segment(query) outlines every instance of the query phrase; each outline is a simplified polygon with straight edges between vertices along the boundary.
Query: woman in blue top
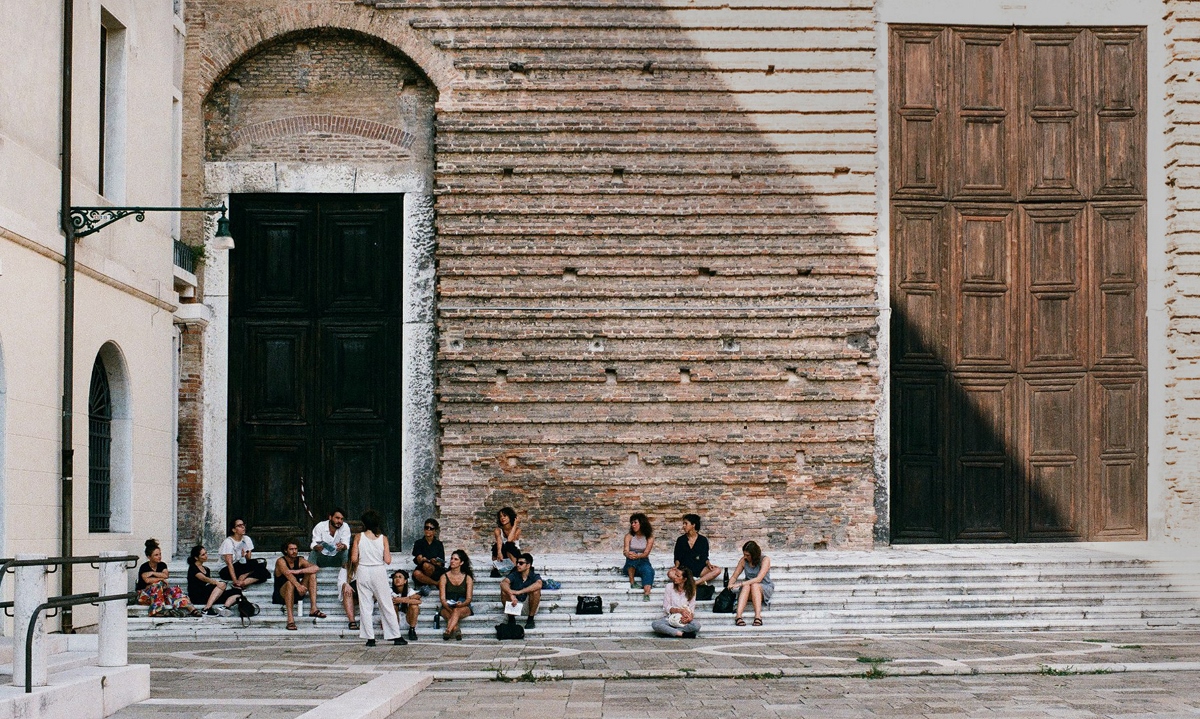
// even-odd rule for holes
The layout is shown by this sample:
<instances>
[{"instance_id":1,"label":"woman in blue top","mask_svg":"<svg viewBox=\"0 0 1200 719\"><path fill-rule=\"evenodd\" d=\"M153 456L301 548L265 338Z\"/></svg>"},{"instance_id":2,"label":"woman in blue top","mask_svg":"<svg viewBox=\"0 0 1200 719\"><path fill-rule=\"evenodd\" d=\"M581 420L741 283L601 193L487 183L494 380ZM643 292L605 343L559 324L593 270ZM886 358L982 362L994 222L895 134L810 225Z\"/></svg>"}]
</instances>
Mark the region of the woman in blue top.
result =
<instances>
[{"instance_id":1,"label":"woman in blue top","mask_svg":"<svg viewBox=\"0 0 1200 719\"><path fill-rule=\"evenodd\" d=\"M773 594L774 584L770 577L771 559L763 555L758 544L753 541L748 541L742 546L743 554L733 573L734 581L729 584L729 589L737 592L738 596L735 620L736 626L745 626L745 621L742 616L748 601L752 601L754 613L753 626L762 626L762 605L770 601ZM744 578L737 582L738 577L744 573Z\"/></svg>"}]
</instances>

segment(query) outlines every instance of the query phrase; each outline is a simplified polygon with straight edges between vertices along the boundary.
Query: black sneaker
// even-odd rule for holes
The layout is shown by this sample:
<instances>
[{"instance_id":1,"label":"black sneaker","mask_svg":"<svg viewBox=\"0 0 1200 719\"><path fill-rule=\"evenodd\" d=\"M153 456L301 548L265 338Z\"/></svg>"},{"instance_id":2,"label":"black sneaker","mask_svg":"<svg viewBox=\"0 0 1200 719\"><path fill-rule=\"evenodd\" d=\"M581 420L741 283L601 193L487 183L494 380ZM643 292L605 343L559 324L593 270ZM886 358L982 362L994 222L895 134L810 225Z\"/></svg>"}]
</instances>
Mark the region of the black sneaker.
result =
<instances>
[{"instance_id":1,"label":"black sneaker","mask_svg":"<svg viewBox=\"0 0 1200 719\"><path fill-rule=\"evenodd\" d=\"M210 616L220 616L220 613L215 609L210 607L205 610L205 615Z\"/></svg>"},{"instance_id":2,"label":"black sneaker","mask_svg":"<svg viewBox=\"0 0 1200 719\"><path fill-rule=\"evenodd\" d=\"M536 624L534 616L529 616L526 621L525 626L526 629L531 629L535 628Z\"/></svg>"},{"instance_id":3,"label":"black sneaker","mask_svg":"<svg viewBox=\"0 0 1200 719\"><path fill-rule=\"evenodd\" d=\"M682 633L682 638L689 639L693 639L697 637L697 631L686 631Z\"/></svg>"},{"instance_id":4,"label":"black sneaker","mask_svg":"<svg viewBox=\"0 0 1200 719\"><path fill-rule=\"evenodd\" d=\"M375 647L376 645L376 640L374 639L368 639L366 642L365 646L368 647Z\"/></svg>"},{"instance_id":5,"label":"black sneaker","mask_svg":"<svg viewBox=\"0 0 1200 719\"><path fill-rule=\"evenodd\" d=\"M397 646L403 646L409 643L402 637L397 637L393 639L393 644Z\"/></svg>"},{"instance_id":6,"label":"black sneaker","mask_svg":"<svg viewBox=\"0 0 1200 719\"><path fill-rule=\"evenodd\" d=\"M413 641L417 641L418 637L414 627L410 626L407 631L407 636L408 640Z\"/></svg>"},{"instance_id":7,"label":"black sneaker","mask_svg":"<svg viewBox=\"0 0 1200 719\"><path fill-rule=\"evenodd\" d=\"M500 578L501 575L499 570L495 567L492 567L490 574L490 578Z\"/></svg>"}]
</instances>

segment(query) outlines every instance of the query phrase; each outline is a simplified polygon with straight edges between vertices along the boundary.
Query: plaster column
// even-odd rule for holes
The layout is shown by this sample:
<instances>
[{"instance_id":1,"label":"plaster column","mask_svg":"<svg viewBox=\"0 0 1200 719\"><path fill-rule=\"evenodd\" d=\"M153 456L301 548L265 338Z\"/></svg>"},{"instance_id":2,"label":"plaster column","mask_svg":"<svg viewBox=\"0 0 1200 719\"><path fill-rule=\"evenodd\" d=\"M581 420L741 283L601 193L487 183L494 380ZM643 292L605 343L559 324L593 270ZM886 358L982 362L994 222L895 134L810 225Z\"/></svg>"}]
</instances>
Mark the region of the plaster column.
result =
<instances>
[{"instance_id":1,"label":"plaster column","mask_svg":"<svg viewBox=\"0 0 1200 719\"><path fill-rule=\"evenodd\" d=\"M98 665L102 667L118 667L127 665L127 607L125 601L100 602L98 626ZM99 595L104 596L123 594L129 592L128 571L124 561L99 563ZM102 551L100 557L123 557L127 553L119 551Z\"/></svg>"},{"instance_id":2,"label":"plaster column","mask_svg":"<svg viewBox=\"0 0 1200 719\"><path fill-rule=\"evenodd\" d=\"M14 598L13 675L12 680L14 686L24 686L26 669L25 657L28 626L36 608L47 600L46 577L46 566L17 566L15 575ZM33 686L46 686L47 680L48 646L46 641L44 612L36 618L36 628L32 641L33 650L31 656ZM45 554L17 554L16 560L38 560L47 559Z\"/></svg>"}]
</instances>

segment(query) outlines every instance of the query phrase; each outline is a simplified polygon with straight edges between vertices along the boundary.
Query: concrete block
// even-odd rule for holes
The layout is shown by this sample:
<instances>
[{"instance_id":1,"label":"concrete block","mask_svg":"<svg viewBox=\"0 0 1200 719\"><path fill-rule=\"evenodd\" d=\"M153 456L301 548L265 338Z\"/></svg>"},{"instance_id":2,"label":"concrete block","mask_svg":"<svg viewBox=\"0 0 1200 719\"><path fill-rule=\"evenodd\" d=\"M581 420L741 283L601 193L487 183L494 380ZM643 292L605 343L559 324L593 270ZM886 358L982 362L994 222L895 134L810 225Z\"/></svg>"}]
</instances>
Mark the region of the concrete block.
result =
<instances>
[{"instance_id":1,"label":"concrete block","mask_svg":"<svg viewBox=\"0 0 1200 719\"><path fill-rule=\"evenodd\" d=\"M417 672L389 672L324 703L301 715L298 719L326 719L334 715L341 719L384 719L397 711L408 701L433 681L432 674Z\"/></svg>"}]
</instances>

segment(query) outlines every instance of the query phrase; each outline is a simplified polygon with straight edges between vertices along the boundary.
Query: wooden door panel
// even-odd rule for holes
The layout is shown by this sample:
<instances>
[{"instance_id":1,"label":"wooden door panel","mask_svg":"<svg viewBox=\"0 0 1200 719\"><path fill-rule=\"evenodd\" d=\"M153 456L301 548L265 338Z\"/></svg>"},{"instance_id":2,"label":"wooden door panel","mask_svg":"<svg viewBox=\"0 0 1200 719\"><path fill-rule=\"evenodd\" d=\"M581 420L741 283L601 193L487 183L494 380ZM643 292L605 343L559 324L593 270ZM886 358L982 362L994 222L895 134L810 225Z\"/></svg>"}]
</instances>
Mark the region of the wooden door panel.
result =
<instances>
[{"instance_id":1,"label":"wooden door panel","mask_svg":"<svg viewBox=\"0 0 1200 719\"><path fill-rule=\"evenodd\" d=\"M1095 111L1093 115L1096 159L1093 197L1098 198L1144 197L1146 190L1146 79L1145 39L1143 30L1095 30L1094 35Z\"/></svg>"},{"instance_id":2,"label":"wooden door panel","mask_svg":"<svg viewBox=\"0 0 1200 719\"><path fill-rule=\"evenodd\" d=\"M1086 218L1082 204L1062 206L1026 206L1022 208L1024 272L1023 314L1029 324L1023 334L1023 371L1083 371L1088 357L1085 283L1087 269L1084 236Z\"/></svg>"},{"instance_id":3,"label":"wooden door panel","mask_svg":"<svg viewBox=\"0 0 1200 719\"><path fill-rule=\"evenodd\" d=\"M893 214L893 229L900 246L892 293L896 318L893 349L896 362L907 365L941 365L947 355L946 300L946 244L944 207L913 206L895 208Z\"/></svg>"},{"instance_id":4,"label":"wooden door panel","mask_svg":"<svg viewBox=\"0 0 1200 719\"><path fill-rule=\"evenodd\" d=\"M308 270L312 262L314 214L311 209L283 207L260 207L235 215L233 231L242 241L238 246L239 257L231 273L231 311L236 314L259 312L304 314L309 310L314 293Z\"/></svg>"},{"instance_id":5,"label":"wooden door panel","mask_svg":"<svg viewBox=\"0 0 1200 719\"><path fill-rule=\"evenodd\" d=\"M946 193L944 146L946 67L944 46L946 30L901 29L892 31L890 81L895 89L893 96L899 100L891 104L892 146L899 151L891 166L891 180L894 193L898 196L925 198L943 198Z\"/></svg>"},{"instance_id":6,"label":"wooden door panel","mask_svg":"<svg viewBox=\"0 0 1200 719\"><path fill-rule=\"evenodd\" d=\"M324 418L326 422L364 422L383 423L389 420L389 399L396 380L379 370L396 364L387 354L395 349L392 335L394 328L387 322L349 322L324 320L320 327L323 349L322 381Z\"/></svg>"},{"instance_id":7,"label":"wooden door panel","mask_svg":"<svg viewBox=\"0 0 1200 719\"><path fill-rule=\"evenodd\" d=\"M895 378L896 390L893 412L894 426L898 428L894 441L893 452L898 474L893 496L893 533L900 541L944 541L946 505L944 479L945 454L944 433L947 422L946 403L946 376L940 372L921 376Z\"/></svg>"},{"instance_id":8,"label":"wooden door panel","mask_svg":"<svg viewBox=\"0 0 1200 719\"><path fill-rule=\"evenodd\" d=\"M1024 380L1023 416L1020 423L1024 430L1024 440L1023 525L1025 538L1038 540L1083 538L1086 534L1084 507L1087 483L1087 444L1086 425L1087 389L1084 375Z\"/></svg>"},{"instance_id":9,"label":"wooden door panel","mask_svg":"<svg viewBox=\"0 0 1200 719\"><path fill-rule=\"evenodd\" d=\"M395 299L395 279L401 272L397 251L399 244L399 228L393 227L386 206L378 209L356 208L341 210L335 209L322 213L322 250L323 254L321 286L324 295L322 303L324 313L387 313Z\"/></svg>"},{"instance_id":10,"label":"wooden door panel","mask_svg":"<svg viewBox=\"0 0 1200 719\"><path fill-rule=\"evenodd\" d=\"M953 102L951 163L953 176L952 199L1014 199L1014 165L1012 152L1015 147L1017 121L1012 68L1014 37L1010 30L967 29L955 28L951 32L954 55L950 78Z\"/></svg>"},{"instance_id":11,"label":"wooden door panel","mask_svg":"<svg viewBox=\"0 0 1200 719\"><path fill-rule=\"evenodd\" d=\"M304 321L273 321L269 322L240 320L236 322L241 329L241 346L244 350L245 374L258 380L242 388L242 414L239 420L248 424L304 424L310 420L308 412L308 369L312 361L310 350L310 327Z\"/></svg>"},{"instance_id":12,"label":"wooden door panel","mask_svg":"<svg viewBox=\"0 0 1200 719\"><path fill-rule=\"evenodd\" d=\"M954 327L956 338L955 370L966 370L985 367L1015 369L1010 321L1013 311L1013 282L1012 251L1015 246L1013 207L970 207L955 207L951 248L955 271L952 282L957 297Z\"/></svg>"},{"instance_id":13,"label":"wooden door panel","mask_svg":"<svg viewBox=\"0 0 1200 719\"><path fill-rule=\"evenodd\" d=\"M1081 30L1024 30L1019 32L1019 90L1022 116L1023 196L1027 198L1068 200L1084 198L1080 150L1087 145L1085 136L1088 114L1084 99L1088 77L1084 52L1085 39Z\"/></svg>"},{"instance_id":14,"label":"wooden door panel","mask_svg":"<svg viewBox=\"0 0 1200 719\"><path fill-rule=\"evenodd\" d=\"M1146 308L1145 249L1146 244L1144 203L1135 205L1093 206L1090 233L1092 261L1092 315L1096 340L1092 358L1095 367L1109 369L1139 369L1145 367L1147 327Z\"/></svg>"},{"instance_id":15,"label":"wooden door panel","mask_svg":"<svg viewBox=\"0 0 1200 719\"><path fill-rule=\"evenodd\" d=\"M1146 427L1145 423L1146 381L1144 374L1131 377L1115 377L1101 376L1093 378L1093 443L1094 471L1097 477L1091 499L1093 510L1093 536L1098 539L1146 539Z\"/></svg>"},{"instance_id":16,"label":"wooden door panel","mask_svg":"<svg viewBox=\"0 0 1200 719\"><path fill-rule=\"evenodd\" d=\"M957 377L951 380L955 388L952 399L955 430L956 520L955 538L961 540L1012 540L1016 538L1013 505L1012 463L1008 453L1012 435L1009 425L1013 418L1015 378L965 378Z\"/></svg>"},{"instance_id":17,"label":"wooden door panel","mask_svg":"<svg viewBox=\"0 0 1200 719\"><path fill-rule=\"evenodd\" d=\"M234 516L242 516L261 542L271 542L271 538L294 537L306 529L296 521L305 514L300 499L300 481L311 480L308 437L274 438L246 437L241 450L241 475L254 480L240 483L240 504L235 503L230 509ZM278 549L267 544L263 551L274 551Z\"/></svg>"},{"instance_id":18,"label":"wooden door panel","mask_svg":"<svg viewBox=\"0 0 1200 719\"><path fill-rule=\"evenodd\" d=\"M387 466L388 456L385 438L363 439L328 438L323 441L321 454L323 483L321 491L327 506L343 507L350 517L359 518L366 509L378 509L381 498L398 496L398 488L392 488L388 478L392 473ZM396 522L389 512L384 512L389 534L395 530Z\"/></svg>"}]
</instances>

